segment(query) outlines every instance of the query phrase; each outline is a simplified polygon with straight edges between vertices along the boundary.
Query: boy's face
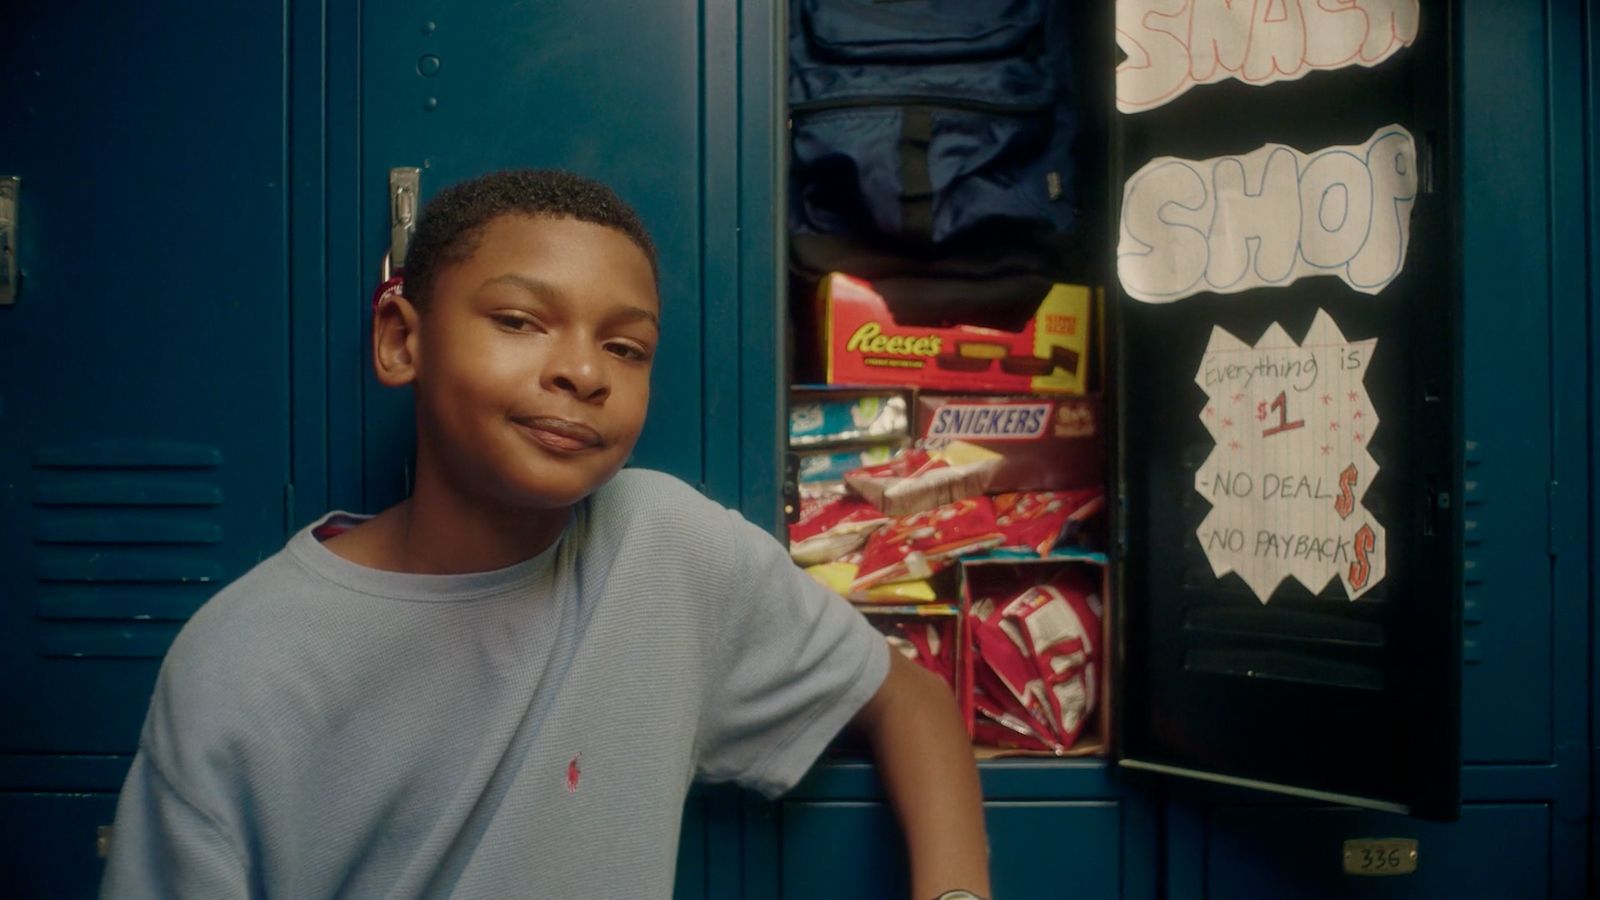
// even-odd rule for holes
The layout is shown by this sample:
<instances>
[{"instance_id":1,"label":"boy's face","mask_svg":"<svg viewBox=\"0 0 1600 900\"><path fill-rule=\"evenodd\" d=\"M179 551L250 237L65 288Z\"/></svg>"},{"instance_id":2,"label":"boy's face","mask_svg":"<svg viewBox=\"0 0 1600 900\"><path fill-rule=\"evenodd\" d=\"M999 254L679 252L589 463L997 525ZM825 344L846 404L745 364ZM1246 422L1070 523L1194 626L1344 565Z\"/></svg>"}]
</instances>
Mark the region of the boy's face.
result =
<instances>
[{"instance_id":1,"label":"boy's face","mask_svg":"<svg viewBox=\"0 0 1600 900\"><path fill-rule=\"evenodd\" d=\"M659 303L651 263L631 239L614 229L573 219L508 215L487 223L470 258L439 270L430 299L419 315L414 338L414 382L421 441L453 487L516 508L561 508L575 503L612 477L629 457L645 421L651 366L659 339Z\"/></svg>"}]
</instances>

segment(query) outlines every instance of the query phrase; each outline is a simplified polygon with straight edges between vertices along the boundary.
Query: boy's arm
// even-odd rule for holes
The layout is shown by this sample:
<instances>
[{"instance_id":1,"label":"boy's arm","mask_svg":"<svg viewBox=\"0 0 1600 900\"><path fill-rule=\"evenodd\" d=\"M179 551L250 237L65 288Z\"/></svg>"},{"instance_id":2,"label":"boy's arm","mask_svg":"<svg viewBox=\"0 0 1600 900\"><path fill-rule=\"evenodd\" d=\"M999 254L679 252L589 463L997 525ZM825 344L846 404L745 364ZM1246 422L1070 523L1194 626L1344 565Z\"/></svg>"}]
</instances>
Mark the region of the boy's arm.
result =
<instances>
[{"instance_id":1,"label":"boy's arm","mask_svg":"<svg viewBox=\"0 0 1600 900\"><path fill-rule=\"evenodd\" d=\"M872 745L880 778L906 838L911 869L911 900L932 900L946 891L961 889L989 898L988 848L984 829L981 790L970 742L949 687L936 676L893 651L889 673L873 698L857 713L854 722Z\"/></svg>"},{"instance_id":2,"label":"boy's arm","mask_svg":"<svg viewBox=\"0 0 1600 900\"><path fill-rule=\"evenodd\" d=\"M100 895L108 900L136 898L203 898L218 900L249 896L247 867L216 821L181 795L141 749L134 761L120 796Z\"/></svg>"}]
</instances>

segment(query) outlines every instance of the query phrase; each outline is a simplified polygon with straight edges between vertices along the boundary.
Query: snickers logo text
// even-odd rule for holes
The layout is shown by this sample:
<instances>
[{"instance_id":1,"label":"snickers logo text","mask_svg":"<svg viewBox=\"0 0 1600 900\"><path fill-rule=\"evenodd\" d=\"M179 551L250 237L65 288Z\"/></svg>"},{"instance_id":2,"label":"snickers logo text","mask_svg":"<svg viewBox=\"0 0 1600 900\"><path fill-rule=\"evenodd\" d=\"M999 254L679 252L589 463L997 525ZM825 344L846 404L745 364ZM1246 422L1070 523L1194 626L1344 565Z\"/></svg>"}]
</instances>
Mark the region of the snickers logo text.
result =
<instances>
[{"instance_id":1,"label":"snickers logo text","mask_svg":"<svg viewBox=\"0 0 1600 900\"><path fill-rule=\"evenodd\" d=\"M938 409L928 428L925 437L931 446L937 446L952 440L978 440L985 441L1008 440L1035 440L1044 436L1051 421L1051 403L1025 403L1021 404L951 404Z\"/></svg>"}]
</instances>

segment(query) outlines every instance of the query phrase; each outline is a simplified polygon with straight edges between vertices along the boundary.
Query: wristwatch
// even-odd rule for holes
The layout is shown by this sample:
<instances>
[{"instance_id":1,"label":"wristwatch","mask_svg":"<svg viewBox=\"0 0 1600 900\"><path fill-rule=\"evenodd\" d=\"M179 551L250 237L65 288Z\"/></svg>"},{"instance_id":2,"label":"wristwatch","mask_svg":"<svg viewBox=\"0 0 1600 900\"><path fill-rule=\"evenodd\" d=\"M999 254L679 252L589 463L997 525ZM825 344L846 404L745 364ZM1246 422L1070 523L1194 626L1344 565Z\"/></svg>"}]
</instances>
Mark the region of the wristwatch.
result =
<instances>
[{"instance_id":1,"label":"wristwatch","mask_svg":"<svg viewBox=\"0 0 1600 900\"><path fill-rule=\"evenodd\" d=\"M957 889L944 892L933 899L935 900L985 900L985 898L964 889Z\"/></svg>"}]
</instances>

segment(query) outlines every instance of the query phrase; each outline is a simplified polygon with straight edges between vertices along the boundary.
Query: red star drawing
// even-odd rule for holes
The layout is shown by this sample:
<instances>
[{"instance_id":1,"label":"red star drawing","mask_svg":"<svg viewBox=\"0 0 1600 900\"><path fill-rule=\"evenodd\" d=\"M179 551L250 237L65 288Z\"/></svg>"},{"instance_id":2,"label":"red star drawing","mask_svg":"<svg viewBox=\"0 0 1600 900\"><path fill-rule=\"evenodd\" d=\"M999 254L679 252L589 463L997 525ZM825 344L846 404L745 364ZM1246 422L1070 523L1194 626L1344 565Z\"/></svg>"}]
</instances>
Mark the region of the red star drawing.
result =
<instances>
[{"instance_id":1,"label":"red star drawing","mask_svg":"<svg viewBox=\"0 0 1600 900\"><path fill-rule=\"evenodd\" d=\"M1330 455L1331 449L1329 445L1322 445L1320 449L1321 449L1321 455L1326 456Z\"/></svg>"},{"instance_id":2,"label":"red star drawing","mask_svg":"<svg viewBox=\"0 0 1600 900\"><path fill-rule=\"evenodd\" d=\"M1236 451L1241 449L1241 445L1239 441L1234 440L1229 443L1229 448Z\"/></svg>"},{"instance_id":3,"label":"red star drawing","mask_svg":"<svg viewBox=\"0 0 1600 900\"><path fill-rule=\"evenodd\" d=\"M1234 421L1230 418L1224 418L1221 424L1225 428L1232 427Z\"/></svg>"},{"instance_id":4,"label":"red star drawing","mask_svg":"<svg viewBox=\"0 0 1600 900\"><path fill-rule=\"evenodd\" d=\"M1232 400L1236 402L1243 400L1245 396L1243 392L1232 394Z\"/></svg>"},{"instance_id":5,"label":"red star drawing","mask_svg":"<svg viewBox=\"0 0 1600 900\"><path fill-rule=\"evenodd\" d=\"M1332 403L1332 398L1330 394L1325 393L1321 396L1321 400L1325 406Z\"/></svg>"},{"instance_id":6,"label":"red star drawing","mask_svg":"<svg viewBox=\"0 0 1600 900\"><path fill-rule=\"evenodd\" d=\"M1364 415L1362 411L1358 409L1353 414L1351 419L1356 420L1362 419Z\"/></svg>"},{"instance_id":7,"label":"red star drawing","mask_svg":"<svg viewBox=\"0 0 1600 900\"><path fill-rule=\"evenodd\" d=\"M1354 436L1354 441L1357 443L1361 443L1364 439L1364 435L1358 431Z\"/></svg>"},{"instance_id":8,"label":"red star drawing","mask_svg":"<svg viewBox=\"0 0 1600 900\"><path fill-rule=\"evenodd\" d=\"M1330 422L1329 427L1329 431L1339 431L1340 427L1338 422Z\"/></svg>"},{"instance_id":9,"label":"red star drawing","mask_svg":"<svg viewBox=\"0 0 1600 900\"><path fill-rule=\"evenodd\" d=\"M1358 401L1359 397L1358 393L1354 391L1350 391L1347 396L1350 402L1354 402Z\"/></svg>"}]
</instances>

